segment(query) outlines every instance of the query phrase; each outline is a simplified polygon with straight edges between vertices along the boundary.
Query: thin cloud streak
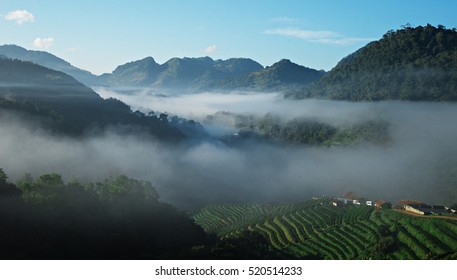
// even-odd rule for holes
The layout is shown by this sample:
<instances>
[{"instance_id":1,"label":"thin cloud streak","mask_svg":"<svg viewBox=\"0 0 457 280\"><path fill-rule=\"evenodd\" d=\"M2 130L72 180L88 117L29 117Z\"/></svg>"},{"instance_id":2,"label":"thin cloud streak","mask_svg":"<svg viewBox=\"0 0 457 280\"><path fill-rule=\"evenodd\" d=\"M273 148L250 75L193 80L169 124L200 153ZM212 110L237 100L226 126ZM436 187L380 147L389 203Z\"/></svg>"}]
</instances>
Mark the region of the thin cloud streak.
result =
<instances>
[{"instance_id":1,"label":"thin cloud streak","mask_svg":"<svg viewBox=\"0 0 457 280\"><path fill-rule=\"evenodd\" d=\"M349 37L345 37L338 33L331 31L320 31L306 30L295 28L278 28L274 29L270 29L263 32L266 34L283 36L288 37L292 37L315 43L329 44L340 45L350 45L355 44L361 42L365 42L375 40L372 38L365 38Z\"/></svg>"}]
</instances>

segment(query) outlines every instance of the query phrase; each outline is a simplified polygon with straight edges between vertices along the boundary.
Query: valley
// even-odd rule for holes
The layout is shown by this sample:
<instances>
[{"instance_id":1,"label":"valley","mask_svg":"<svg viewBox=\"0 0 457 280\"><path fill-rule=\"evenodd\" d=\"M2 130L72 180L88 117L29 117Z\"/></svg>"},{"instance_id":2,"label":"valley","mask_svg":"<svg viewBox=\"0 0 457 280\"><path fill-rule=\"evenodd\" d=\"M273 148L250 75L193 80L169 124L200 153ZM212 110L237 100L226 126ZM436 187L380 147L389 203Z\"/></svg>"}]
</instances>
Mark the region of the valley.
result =
<instances>
[{"instance_id":1,"label":"valley","mask_svg":"<svg viewBox=\"0 0 457 280\"><path fill-rule=\"evenodd\" d=\"M266 67L250 58L173 57L160 64L150 56L120 65L110 73L95 75L45 51L33 51L14 45L0 45L0 225L2 229L0 245L2 259L304 259L347 260L385 259L394 260L457 259L457 225L454 219L416 217L394 209L360 205L341 205L332 198L348 191L391 202L394 208L401 199L455 207L457 200L457 129L454 122L457 117L457 30L428 24L390 31L345 57L330 71L317 70L282 59Z\"/></svg>"}]
</instances>

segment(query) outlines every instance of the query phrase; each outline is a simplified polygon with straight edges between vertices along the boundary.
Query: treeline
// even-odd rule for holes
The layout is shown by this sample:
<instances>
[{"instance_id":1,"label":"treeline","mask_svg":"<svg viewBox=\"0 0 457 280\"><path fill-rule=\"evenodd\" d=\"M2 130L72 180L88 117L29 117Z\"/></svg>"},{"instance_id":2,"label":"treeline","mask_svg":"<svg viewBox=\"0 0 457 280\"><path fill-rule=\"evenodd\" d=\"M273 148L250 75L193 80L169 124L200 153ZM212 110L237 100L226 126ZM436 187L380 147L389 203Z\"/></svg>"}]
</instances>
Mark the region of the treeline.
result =
<instances>
[{"instance_id":1,"label":"treeline","mask_svg":"<svg viewBox=\"0 0 457 280\"><path fill-rule=\"evenodd\" d=\"M82 183L75 178L65 184L59 174L46 174L34 179L27 173L14 184L8 182L5 174L0 168L0 259L141 259L174 258L185 248L204 244L207 238L205 233L185 214L168 204L159 201L156 189L148 182L140 181L123 176L111 177L100 182L90 183Z\"/></svg>"},{"instance_id":2,"label":"treeline","mask_svg":"<svg viewBox=\"0 0 457 280\"><path fill-rule=\"evenodd\" d=\"M102 181L84 183L74 178L65 183L60 175L55 173L45 174L34 179L30 174L25 174L14 183L9 182L6 174L0 168L0 259L270 259L285 258L289 256L271 248L265 238L255 233L244 233L235 238L220 239L214 235L205 233L188 215L169 204L160 202L157 191L150 182L133 179L123 175L110 177Z\"/></svg>"},{"instance_id":3,"label":"treeline","mask_svg":"<svg viewBox=\"0 0 457 280\"><path fill-rule=\"evenodd\" d=\"M219 112L215 114L207 116L204 122L209 123L227 123L239 129L238 135L234 137L244 139L255 138L259 140L265 140L300 145L349 146L367 143L378 145L384 145L390 143L389 125L386 121L380 120L370 120L357 123L338 126L320 121L312 118L299 117L287 120L275 115L269 113L262 117L258 117L246 115L239 115L227 112ZM234 140L232 136L227 140Z\"/></svg>"},{"instance_id":4,"label":"treeline","mask_svg":"<svg viewBox=\"0 0 457 280\"><path fill-rule=\"evenodd\" d=\"M287 96L293 98L320 98L357 101L392 100L431 101L457 101L457 32L455 28L448 29L441 25L435 27L429 24L425 26L412 27L406 24L402 29L388 31L380 40L372 42L342 60L329 72L323 77L309 86L297 91L289 92Z\"/></svg>"}]
</instances>

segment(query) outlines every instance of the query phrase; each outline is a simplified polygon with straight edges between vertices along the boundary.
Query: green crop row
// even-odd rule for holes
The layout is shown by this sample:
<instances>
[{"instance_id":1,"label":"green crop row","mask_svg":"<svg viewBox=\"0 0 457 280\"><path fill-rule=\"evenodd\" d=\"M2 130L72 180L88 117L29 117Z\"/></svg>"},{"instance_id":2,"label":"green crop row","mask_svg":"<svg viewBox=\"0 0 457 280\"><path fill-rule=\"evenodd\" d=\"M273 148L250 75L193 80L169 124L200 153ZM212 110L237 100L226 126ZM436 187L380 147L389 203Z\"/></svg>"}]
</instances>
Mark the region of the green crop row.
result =
<instances>
[{"instance_id":1,"label":"green crop row","mask_svg":"<svg viewBox=\"0 0 457 280\"><path fill-rule=\"evenodd\" d=\"M387 236L395 242L383 258L391 259L421 259L445 257L452 258L457 250L457 223L453 221L412 217L390 210L375 211L374 208L365 205L336 207L332 206L330 199L323 198L298 203L278 204L266 204L210 205L203 208L194 216L194 220L208 231L216 233L222 238L237 237L245 230L255 231L263 235L273 247L298 257L315 256L320 256L327 259L354 259L371 257L370 252L374 252L374 248L385 241Z\"/></svg>"}]
</instances>

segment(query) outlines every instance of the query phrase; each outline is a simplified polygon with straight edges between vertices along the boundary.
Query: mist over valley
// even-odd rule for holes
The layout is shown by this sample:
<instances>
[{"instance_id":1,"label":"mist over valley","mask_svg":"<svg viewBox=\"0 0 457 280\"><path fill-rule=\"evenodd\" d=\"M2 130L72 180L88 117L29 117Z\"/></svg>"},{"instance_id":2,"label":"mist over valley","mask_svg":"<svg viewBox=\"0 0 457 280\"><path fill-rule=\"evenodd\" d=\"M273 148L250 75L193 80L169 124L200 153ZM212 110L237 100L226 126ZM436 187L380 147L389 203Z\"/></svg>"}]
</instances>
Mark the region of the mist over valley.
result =
<instances>
[{"instance_id":1,"label":"mist over valley","mask_svg":"<svg viewBox=\"0 0 457 280\"><path fill-rule=\"evenodd\" d=\"M358 103L335 101L311 100L295 101L280 99L277 94L228 94L208 93L189 95L147 95L143 89L136 94L126 95L112 91L97 90L103 98L114 97L145 113L154 108L156 114L165 113L199 121L210 135L196 142L192 139L172 145L134 135L126 135L114 128L80 140L53 136L40 129L39 123L32 124L11 114L2 113L2 142L1 157L9 159L3 167L13 180L19 178L26 170L37 175L50 172L58 172L68 179L73 177L99 180L111 175L122 174L151 182L157 187L162 199L189 210L210 203L259 202L277 202L294 201L320 195L339 195L348 191L356 192L373 199L382 198L393 202L403 198L452 203L457 197L452 188L456 169L454 140L457 134L453 121L457 115L456 105L451 103L422 103L391 101L371 103ZM382 121L388 123L387 140L383 143L363 142L359 144L331 144L301 145L248 137L241 139L239 125L235 120L237 116L250 116L258 119L269 114L273 115L285 122L292 119L310 119L339 129L368 121ZM232 141L226 141L227 137L236 140L236 144Z\"/></svg>"},{"instance_id":2,"label":"mist over valley","mask_svg":"<svg viewBox=\"0 0 457 280\"><path fill-rule=\"evenodd\" d=\"M110 73L95 75L46 52L31 51L14 45L0 46L0 241L0 258L63 259L161 259L436 259L457 258L457 226L455 222L457 195L457 102L457 30L429 24L412 28L409 24L388 33L344 58L330 71L312 69L284 59L265 67L250 58L213 59L209 57L175 57L159 64L150 56L120 65ZM264 32L270 35L285 33L280 29ZM326 42L341 44L346 41L326 38ZM295 32L294 36L310 36Z\"/></svg>"}]
</instances>

